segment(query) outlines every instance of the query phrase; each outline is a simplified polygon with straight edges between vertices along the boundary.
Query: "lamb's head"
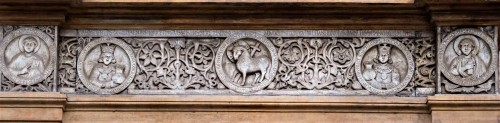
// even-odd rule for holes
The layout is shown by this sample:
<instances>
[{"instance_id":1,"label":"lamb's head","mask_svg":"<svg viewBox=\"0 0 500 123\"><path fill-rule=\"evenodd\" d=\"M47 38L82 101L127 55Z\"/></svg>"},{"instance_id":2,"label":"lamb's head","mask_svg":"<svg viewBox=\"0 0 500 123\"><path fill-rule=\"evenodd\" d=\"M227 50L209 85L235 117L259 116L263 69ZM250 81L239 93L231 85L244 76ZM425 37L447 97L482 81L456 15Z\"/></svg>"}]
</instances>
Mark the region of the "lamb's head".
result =
<instances>
[{"instance_id":1,"label":"lamb's head","mask_svg":"<svg viewBox=\"0 0 500 123\"><path fill-rule=\"evenodd\" d=\"M233 49L233 55L234 59L238 59L242 54L244 52L246 52L246 48L242 46L235 46Z\"/></svg>"},{"instance_id":2,"label":"lamb's head","mask_svg":"<svg viewBox=\"0 0 500 123\"><path fill-rule=\"evenodd\" d=\"M237 60L249 47L248 43L242 40L235 42L234 46L233 44L232 53L234 54L232 54L234 59Z\"/></svg>"}]
</instances>

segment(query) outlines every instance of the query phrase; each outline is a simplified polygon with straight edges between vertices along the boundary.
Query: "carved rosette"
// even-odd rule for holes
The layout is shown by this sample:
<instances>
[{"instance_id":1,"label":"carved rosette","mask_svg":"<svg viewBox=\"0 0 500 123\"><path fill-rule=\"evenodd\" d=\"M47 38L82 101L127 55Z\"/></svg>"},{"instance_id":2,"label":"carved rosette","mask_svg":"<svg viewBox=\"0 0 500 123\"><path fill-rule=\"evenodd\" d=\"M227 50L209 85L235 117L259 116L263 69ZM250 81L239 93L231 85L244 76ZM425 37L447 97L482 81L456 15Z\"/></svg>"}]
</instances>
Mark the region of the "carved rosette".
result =
<instances>
[{"instance_id":1,"label":"carved rosette","mask_svg":"<svg viewBox=\"0 0 500 123\"><path fill-rule=\"evenodd\" d=\"M217 74L224 85L234 91L242 93L250 93L260 91L269 85L272 81L276 73L278 66L278 61L277 52L272 43L266 38L257 34L247 33L239 33L225 39L217 51L215 61L215 66Z\"/></svg>"},{"instance_id":2,"label":"carved rosette","mask_svg":"<svg viewBox=\"0 0 500 123\"><path fill-rule=\"evenodd\" d=\"M120 92L127 88L133 80L136 74L137 69L137 65L135 59L134 53L131 47L125 42L119 39L115 38L98 38L88 43L79 54L77 65L77 70L78 76L82 82L87 88L96 93L101 94L115 94Z\"/></svg>"},{"instance_id":3,"label":"carved rosette","mask_svg":"<svg viewBox=\"0 0 500 123\"><path fill-rule=\"evenodd\" d=\"M371 41L367 43L359 50L359 54L356 58L355 69L356 77L363 87L372 93L378 95L393 95L403 90L409 84L413 77L415 68L415 64L411 53L407 47L402 43L394 39L388 38L379 38Z\"/></svg>"},{"instance_id":4,"label":"carved rosette","mask_svg":"<svg viewBox=\"0 0 500 123\"><path fill-rule=\"evenodd\" d=\"M497 78L498 60L498 52L496 40L497 40L497 27L468 28L446 27L438 28L440 41L438 44L438 66L440 73L439 88L445 90L440 93L494 93L494 89L492 88Z\"/></svg>"},{"instance_id":5,"label":"carved rosette","mask_svg":"<svg viewBox=\"0 0 500 123\"><path fill-rule=\"evenodd\" d=\"M57 43L55 42L54 35L56 31L54 26L5 26L4 30L5 36L0 45L0 69L7 80L1 85L7 85L9 81L16 85L9 85L10 87L2 87L4 91L52 91L54 86L52 85L53 81L53 77L48 77L52 74L55 67L57 54Z\"/></svg>"}]
</instances>

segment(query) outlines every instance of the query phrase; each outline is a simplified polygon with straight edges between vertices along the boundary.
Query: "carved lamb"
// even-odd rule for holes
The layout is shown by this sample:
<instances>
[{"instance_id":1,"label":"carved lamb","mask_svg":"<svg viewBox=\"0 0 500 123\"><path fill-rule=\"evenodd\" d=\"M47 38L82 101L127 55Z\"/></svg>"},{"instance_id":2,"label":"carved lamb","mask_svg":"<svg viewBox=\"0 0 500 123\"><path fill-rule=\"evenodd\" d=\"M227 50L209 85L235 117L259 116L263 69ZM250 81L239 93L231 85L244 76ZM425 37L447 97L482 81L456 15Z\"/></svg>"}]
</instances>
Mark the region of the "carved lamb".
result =
<instances>
[{"instance_id":1,"label":"carved lamb","mask_svg":"<svg viewBox=\"0 0 500 123\"><path fill-rule=\"evenodd\" d=\"M268 69L271 64L271 62L269 58L265 56L252 57L249 51L248 52L249 47L247 43L245 42L240 41L233 49L233 54L234 58L236 61L236 67L237 69L242 75L243 82L241 83L242 87L246 82L246 78L247 74L255 73L260 72L260 76L255 76L257 77L255 78L260 77L259 81L263 81L263 80L265 76L268 71Z\"/></svg>"}]
</instances>

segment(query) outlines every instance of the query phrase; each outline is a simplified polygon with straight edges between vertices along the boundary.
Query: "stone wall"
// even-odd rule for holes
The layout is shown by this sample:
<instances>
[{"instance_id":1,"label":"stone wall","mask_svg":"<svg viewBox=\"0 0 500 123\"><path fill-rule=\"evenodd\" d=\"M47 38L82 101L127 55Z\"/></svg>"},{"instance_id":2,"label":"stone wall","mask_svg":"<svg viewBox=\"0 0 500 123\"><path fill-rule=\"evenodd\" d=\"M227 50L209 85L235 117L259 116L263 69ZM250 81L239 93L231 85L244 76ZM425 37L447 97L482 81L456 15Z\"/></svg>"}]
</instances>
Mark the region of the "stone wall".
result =
<instances>
[{"instance_id":1,"label":"stone wall","mask_svg":"<svg viewBox=\"0 0 500 123\"><path fill-rule=\"evenodd\" d=\"M147 3L68 1L6 1L0 2L0 65L0 121L13 122L437 122L498 122L500 107L498 61L498 28L500 17L497 13L499 2L491 1L444 1L438 0L422 1L418 0L413 3L380 3L376 4L356 3L258 3L171 3L157 2Z\"/></svg>"}]
</instances>

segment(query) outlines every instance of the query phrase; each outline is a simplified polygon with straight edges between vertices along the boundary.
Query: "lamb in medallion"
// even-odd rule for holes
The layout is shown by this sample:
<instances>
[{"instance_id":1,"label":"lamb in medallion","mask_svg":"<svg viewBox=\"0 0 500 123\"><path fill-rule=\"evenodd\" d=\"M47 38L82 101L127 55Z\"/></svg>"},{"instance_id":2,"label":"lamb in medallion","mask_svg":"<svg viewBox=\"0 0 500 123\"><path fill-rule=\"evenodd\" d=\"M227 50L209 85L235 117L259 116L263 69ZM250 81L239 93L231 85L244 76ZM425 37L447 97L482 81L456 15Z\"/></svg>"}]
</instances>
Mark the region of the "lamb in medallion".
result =
<instances>
[{"instance_id":1,"label":"lamb in medallion","mask_svg":"<svg viewBox=\"0 0 500 123\"><path fill-rule=\"evenodd\" d=\"M264 80L268 71L268 67L269 68L271 64L271 60L266 56L252 56L256 53L254 52L260 51L258 42L255 46L251 46L246 42L242 41L238 41L232 49L232 54L231 54L235 61L236 67L236 68L240 74L241 73L243 82L242 80L240 84L242 86L244 86L246 82L247 84L247 78L248 74L257 73L259 73L259 75L255 77L254 85L257 80L259 82ZM249 49L254 49L250 51L249 50Z\"/></svg>"}]
</instances>

